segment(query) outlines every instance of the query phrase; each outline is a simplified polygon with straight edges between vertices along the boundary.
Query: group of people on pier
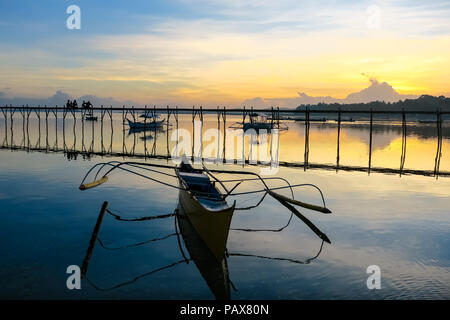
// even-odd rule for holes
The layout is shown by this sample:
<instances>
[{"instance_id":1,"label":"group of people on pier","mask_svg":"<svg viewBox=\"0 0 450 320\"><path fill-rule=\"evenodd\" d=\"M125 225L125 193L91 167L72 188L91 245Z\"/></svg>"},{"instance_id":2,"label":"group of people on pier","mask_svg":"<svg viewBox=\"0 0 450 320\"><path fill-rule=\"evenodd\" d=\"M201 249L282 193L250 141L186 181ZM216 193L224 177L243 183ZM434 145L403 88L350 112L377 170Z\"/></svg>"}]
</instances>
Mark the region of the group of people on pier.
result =
<instances>
[{"instance_id":1,"label":"group of people on pier","mask_svg":"<svg viewBox=\"0 0 450 320\"><path fill-rule=\"evenodd\" d=\"M70 101L69 99L66 104L66 108L73 109L79 108L76 100ZM89 109L93 107L93 104L89 101L86 102L84 99L81 108L84 109Z\"/></svg>"}]
</instances>

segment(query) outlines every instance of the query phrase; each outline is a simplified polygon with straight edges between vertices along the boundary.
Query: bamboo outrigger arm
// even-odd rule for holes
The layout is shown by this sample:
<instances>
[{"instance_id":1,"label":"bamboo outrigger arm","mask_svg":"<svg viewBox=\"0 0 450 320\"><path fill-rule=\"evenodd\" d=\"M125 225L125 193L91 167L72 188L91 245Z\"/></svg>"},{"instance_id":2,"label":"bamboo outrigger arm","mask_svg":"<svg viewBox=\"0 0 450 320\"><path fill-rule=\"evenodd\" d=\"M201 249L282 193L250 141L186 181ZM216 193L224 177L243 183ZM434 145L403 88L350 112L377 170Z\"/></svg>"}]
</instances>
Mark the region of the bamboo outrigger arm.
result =
<instances>
[{"instance_id":1,"label":"bamboo outrigger arm","mask_svg":"<svg viewBox=\"0 0 450 320\"><path fill-rule=\"evenodd\" d=\"M118 169L125 171L162 184L173 188L180 189L184 189L177 186L169 184L142 174L138 172L122 167L126 165L136 168L147 170L174 177L174 175L159 171L147 168L143 168L140 166L148 166L173 169L177 167L173 166L161 165L154 164L150 164L135 162L124 162L112 161L105 163L99 163L93 166L87 173L83 179L79 188L81 190L85 190L99 185L107 181L107 175L113 171L113 170ZM94 181L90 183L84 184L84 182L90 173L98 166L101 166L94 177ZM101 179L95 181L101 170L106 166L111 166L111 168L103 175Z\"/></svg>"},{"instance_id":2,"label":"bamboo outrigger arm","mask_svg":"<svg viewBox=\"0 0 450 320\"><path fill-rule=\"evenodd\" d=\"M320 189L316 186L312 184L301 184L292 186L285 180L288 184L288 186L273 188L269 188L262 177L258 174L254 172L242 171L232 171L212 169L209 172L224 173L242 174L249 175L255 175L258 179L253 180L260 180L266 188L262 190L258 190L250 192L238 193L241 194L263 192L268 192L270 195L279 197L288 202L308 209L324 213L332 213L330 209L326 208L324 198L322 193ZM286 197L274 192L273 190L278 190L282 189L291 188L291 192L293 187L300 186L308 186L306 185L314 187L320 192L322 199L323 203L323 207L315 205L310 204ZM265 180L276 178L274 177L270 177ZM281 179L283 178L275 177ZM238 195L237 193L233 195ZM229 194L232 195L232 193Z\"/></svg>"},{"instance_id":3,"label":"bamboo outrigger arm","mask_svg":"<svg viewBox=\"0 0 450 320\"><path fill-rule=\"evenodd\" d=\"M290 185L286 179L279 177L270 177L264 178L255 172L245 171L235 171L212 169L208 169L203 165L205 172L222 185L226 193L223 197L224 199L230 195L235 195L251 194L261 192L268 192L271 196L280 198L289 203L303 207L312 210L324 213L332 213L326 206L322 191L316 186L312 184L304 184ZM105 163L100 163L93 166L86 174L80 186L80 190L84 190L95 187L107 181L108 179L107 175L116 169L119 169L142 177L161 184L177 189L185 189L175 185L173 185L148 176L124 167L125 166L141 169L172 177L176 177L176 176L168 173L148 168L153 167L167 169L177 169L176 166L149 163L112 161ZM322 198L323 206L314 205L300 201L294 199L293 188L301 186L310 186L316 188L319 192ZM235 181L240 181L229 191L222 181L216 178L212 173L234 174L247 175L253 175L257 178L234 180ZM239 185L242 181L250 181L253 180L260 180L264 186L264 189L237 193L232 193ZM265 180L278 179L286 182L287 186L273 188L269 188ZM292 199L277 193L273 191L290 188L291 189ZM93 182L83 184L89 174L98 166L100 166L95 175ZM100 179L96 180L102 169L107 166L111 167ZM227 180L227 182L231 182L232 180Z\"/></svg>"}]
</instances>

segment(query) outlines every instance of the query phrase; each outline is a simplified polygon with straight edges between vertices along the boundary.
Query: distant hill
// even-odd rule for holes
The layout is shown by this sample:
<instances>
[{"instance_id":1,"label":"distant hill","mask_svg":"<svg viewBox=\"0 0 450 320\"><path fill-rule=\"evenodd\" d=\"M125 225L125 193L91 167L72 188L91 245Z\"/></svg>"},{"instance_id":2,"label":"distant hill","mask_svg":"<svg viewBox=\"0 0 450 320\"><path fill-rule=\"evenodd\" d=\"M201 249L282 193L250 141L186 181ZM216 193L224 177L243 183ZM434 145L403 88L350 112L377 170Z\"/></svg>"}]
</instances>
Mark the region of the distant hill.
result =
<instances>
[{"instance_id":1,"label":"distant hill","mask_svg":"<svg viewBox=\"0 0 450 320\"><path fill-rule=\"evenodd\" d=\"M391 85L386 82L381 82L371 77L369 86L359 91L351 93L343 98L337 98L330 96L311 96L303 92L298 92L298 96L285 98L264 98L258 97L243 101L239 106L252 106L258 108L267 108L271 106L278 106L283 109L300 108L320 109L344 108L348 110L367 110L371 108L375 110L397 110L401 111L403 109L412 111L417 110L430 110L434 111L440 107L443 111L450 111L450 99L443 96L436 97L429 95L422 95L422 96L406 94L401 94L394 89Z\"/></svg>"},{"instance_id":2,"label":"distant hill","mask_svg":"<svg viewBox=\"0 0 450 320\"><path fill-rule=\"evenodd\" d=\"M393 102L375 101L364 103L328 103L306 104L302 104L297 107L297 109L304 109L307 107L312 110L331 110L335 109L338 110L339 108L347 110L369 110L371 109L379 111L400 111L404 109L407 111L436 111L437 109L441 109L441 111L450 111L450 99L443 96L436 97L429 95L423 95L415 99L406 99L401 101Z\"/></svg>"}]
</instances>

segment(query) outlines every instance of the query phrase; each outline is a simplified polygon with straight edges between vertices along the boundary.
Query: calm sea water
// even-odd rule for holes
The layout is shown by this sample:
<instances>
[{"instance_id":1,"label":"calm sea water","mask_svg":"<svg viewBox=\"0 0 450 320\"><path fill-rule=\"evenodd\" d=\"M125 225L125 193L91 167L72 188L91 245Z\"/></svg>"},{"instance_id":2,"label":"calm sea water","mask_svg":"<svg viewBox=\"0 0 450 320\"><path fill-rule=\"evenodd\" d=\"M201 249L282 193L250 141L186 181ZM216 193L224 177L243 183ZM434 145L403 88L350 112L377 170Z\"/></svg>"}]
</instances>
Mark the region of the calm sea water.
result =
<instances>
[{"instance_id":1,"label":"calm sea water","mask_svg":"<svg viewBox=\"0 0 450 320\"><path fill-rule=\"evenodd\" d=\"M383 174L352 171L280 167L276 175L287 179L292 183L313 183L322 189L327 205L334 213L327 215L303 209L299 210L331 239L331 244L324 243L319 255L322 241L295 215L281 232L231 230L227 244L229 276L235 288L231 293L232 299L450 299L450 178L415 175ZM214 299L213 295L194 262L174 264L184 259L175 232L175 217L139 222L123 222L105 214L98 236L106 248L118 248L153 239L162 239L118 250L107 250L97 243L90 259L88 274L90 282L82 280L82 290L67 290L66 283L68 265L82 265L102 202L108 201L110 210L128 218L173 213L178 203L178 192L126 172L115 172L106 184L83 192L77 188L88 169L97 163L113 160L123 161L124 157L77 156L54 152L27 152L25 147L12 150L5 147L0 152L0 299ZM292 213L271 198L267 196L260 206L251 210L234 212L231 228L236 229L279 229L288 223ZM409 125L405 169L433 170L436 156L436 139L433 126ZM373 135L372 166L398 169L402 150L401 124L379 125ZM340 165L368 166L368 124L348 123L340 129ZM334 164L336 160L336 124L311 124L308 160L313 163ZM281 161L301 163L304 159L304 125L290 121L288 131L280 135L279 156ZM125 138L128 151L136 140L135 151L145 152L144 140L152 149L155 137L139 140L144 134L124 136L118 118L114 122L114 137L103 144L120 152ZM76 148L100 148L99 123L95 124L95 139L91 140L91 124L87 124L83 142L79 135L75 144L69 131L79 133L82 129L79 121L75 128L66 123L65 133L71 140L65 143ZM38 123L31 123L25 136L19 117L13 127L16 144L31 138L30 146L36 146L38 137ZM378 265L381 271L381 290L368 290L366 283L369 274L365 272L369 265ZM320 197L311 187L296 190L296 199L320 204ZM48 144L54 147L57 135L59 147L63 145L60 123L47 125L50 136ZM440 170L450 170L449 140L444 134ZM239 207L257 204L260 194L233 197ZM161 155L167 150L165 133L159 133L155 150ZM11 128L0 122L0 130L9 144ZM223 165L210 164L209 168L244 169L239 165ZM192 131L191 118L186 118L178 125ZM257 183L247 183L241 190L261 189ZM217 125L217 120L210 118L203 129ZM47 143L44 133L47 127L41 126L41 143ZM170 160L146 160L153 163L171 164ZM245 170L260 171L259 166L245 166ZM184 242L180 237L181 248L187 253ZM154 273L149 272L166 266L171 266ZM127 283L115 289L107 290L122 283ZM111 132L105 129L104 135L109 137Z\"/></svg>"}]
</instances>

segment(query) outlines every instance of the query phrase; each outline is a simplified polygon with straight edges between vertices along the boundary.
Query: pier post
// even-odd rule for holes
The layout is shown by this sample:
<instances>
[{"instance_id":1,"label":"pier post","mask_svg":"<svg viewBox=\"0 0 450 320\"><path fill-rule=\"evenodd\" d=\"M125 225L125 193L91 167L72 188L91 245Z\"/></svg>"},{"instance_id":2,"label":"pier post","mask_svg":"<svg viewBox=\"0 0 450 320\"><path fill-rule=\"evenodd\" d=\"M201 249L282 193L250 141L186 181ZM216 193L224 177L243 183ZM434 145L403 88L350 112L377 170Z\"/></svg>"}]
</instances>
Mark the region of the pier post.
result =
<instances>
[{"instance_id":1,"label":"pier post","mask_svg":"<svg viewBox=\"0 0 450 320\"><path fill-rule=\"evenodd\" d=\"M73 120L73 140L72 151L75 152L76 148L76 142L77 138L76 129L76 116L75 111L70 111L72 112Z\"/></svg>"},{"instance_id":2,"label":"pier post","mask_svg":"<svg viewBox=\"0 0 450 320\"><path fill-rule=\"evenodd\" d=\"M309 156L309 140L310 120L310 116L309 109L310 108L306 107L305 116L305 143L304 162L304 170L305 172L308 166Z\"/></svg>"},{"instance_id":3,"label":"pier post","mask_svg":"<svg viewBox=\"0 0 450 320\"><path fill-rule=\"evenodd\" d=\"M13 121L13 116L15 112L15 109L11 109L10 114L10 134L11 132L10 139L11 139L10 143L11 147L14 147L14 139L13 126L14 128Z\"/></svg>"},{"instance_id":4,"label":"pier post","mask_svg":"<svg viewBox=\"0 0 450 320\"><path fill-rule=\"evenodd\" d=\"M81 121L82 125L82 152L86 152L85 144L84 139L84 123L86 111L84 109L82 112L82 117Z\"/></svg>"},{"instance_id":5,"label":"pier post","mask_svg":"<svg viewBox=\"0 0 450 320\"><path fill-rule=\"evenodd\" d=\"M65 152L67 147L66 143L65 134L65 123L67 112L67 108L64 108L63 113L62 126L63 124L63 151Z\"/></svg>"},{"instance_id":6,"label":"pier post","mask_svg":"<svg viewBox=\"0 0 450 320\"><path fill-rule=\"evenodd\" d=\"M337 137L337 149L336 166L336 171L337 173L339 169L340 157L340 137L341 119L341 110L339 107L338 116L338 120Z\"/></svg>"},{"instance_id":7,"label":"pier post","mask_svg":"<svg viewBox=\"0 0 450 320\"><path fill-rule=\"evenodd\" d=\"M46 152L48 152L50 148L49 144L48 135L48 116L50 111L49 110L45 104L45 117L46 133Z\"/></svg>"},{"instance_id":8,"label":"pier post","mask_svg":"<svg viewBox=\"0 0 450 320\"><path fill-rule=\"evenodd\" d=\"M371 169L372 149L373 129L373 111L371 107L370 112L370 128L369 148L369 156L368 171L369 176L370 174Z\"/></svg>"},{"instance_id":9,"label":"pier post","mask_svg":"<svg viewBox=\"0 0 450 320\"><path fill-rule=\"evenodd\" d=\"M7 146L7 137L8 139L7 130L7 110L2 108L2 112L4 116L5 124L5 135L4 140L2 144L3 145Z\"/></svg>"},{"instance_id":10,"label":"pier post","mask_svg":"<svg viewBox=\"0 0 450 320\"><path fill-rule=\"evenodd\" d=\"M223 120L223 153L222 155L223 159L223 163L227 162L226 161L226 109L224 105L223 110L223 116L222 114Z\"/></svg>"},{"instance_id":11,"label":"pier post","mask_svg":"<svg viewBox=\"0 0 450 320\"><path fill-rule=\"evenodd\" d=\"M30 149L30 146L31 142L30 142L29 125L29 121L30 115L32 111L29 109L26 110L27 114L27 118L26 123L27 123L26 127L27 139L27 151L31 150Z\"/></svg>"},{"instance_id":12,"label":"pier post","mask_svg":"<svg viewBox=\"0 0 450 320\"><path fill-rule=\"evenodd\" d=\"M122 134L122 154L125 154L125 107L123 104L122 115Z\"/></svg>"},{"instance_id":13,"label":"pier post","mask_svg":"<svg viewBox=\"0 0 450 320\"><path fill-rule=\"evenodd\" d=\"M401 177L404 167L404 166L406 155L406 140L407 135L406 118L405 111L403 108L402 113L402 152L400 166L400 175Z\"/></svg>"},{"instance_id":14,"label":"pier post","mask_svg":"<svg viewBox=\"0 0 450 320\"><path fill-rule=\"evenodd\" d=\"M91 144L89 149L89 153L92 153L94 151L95 131L95 121L90 121L91 123ZM92 116L94 116L94 111L92 111Z\"/></svg>"},{"instance_id":15,"label":"pier post","mask_svg":"<svg viewBox=\"0 0 450 320\"><path fill-rule=\"evenodd\" d=\"M101 125L100 123L101 129L100 127L101 135L101 151L102 155L107 152L106 151L104 145L103 125L104 123L104 116L106 112L106 111L103 110L103 105L101 105Z\"/></svg>"},{"instance_id":16,"label":"pier post","mask_svg":"<svg viewBox=\"0 0 450 320\"><path fill-rule=\"evenodd\" d=\"M22 117L22 136L21 147L25 148L25 140L26 142L25 135L25 112L24 105L22 105L22 108L19 108L19 111Z\"/></svg>"},{"instance_id":17,"label":"pier post","mask_svg":"<svg viewBox=\"0 0 450 320\"><path fill-rule=\"evenodd\" d=\"M434 174L436 178L437 179L439 175L439 171L440 161L442 154L442 116L439 109L436 112L437 135L437 149L436 153L435 162Z\"/></svg>"},{"instance_id":18,"label":"pier post","mask_svg":"<svg viewBox=\"0 0 450 320\"><path fill-rule=\"evenodd\" d=\"M54 111L53 111L55 118L55 144L53 148L55 150L59 149L58 148L58 115L57 117L58 112L58 108L57 105Z\"/></svg>"}]
</instances>

